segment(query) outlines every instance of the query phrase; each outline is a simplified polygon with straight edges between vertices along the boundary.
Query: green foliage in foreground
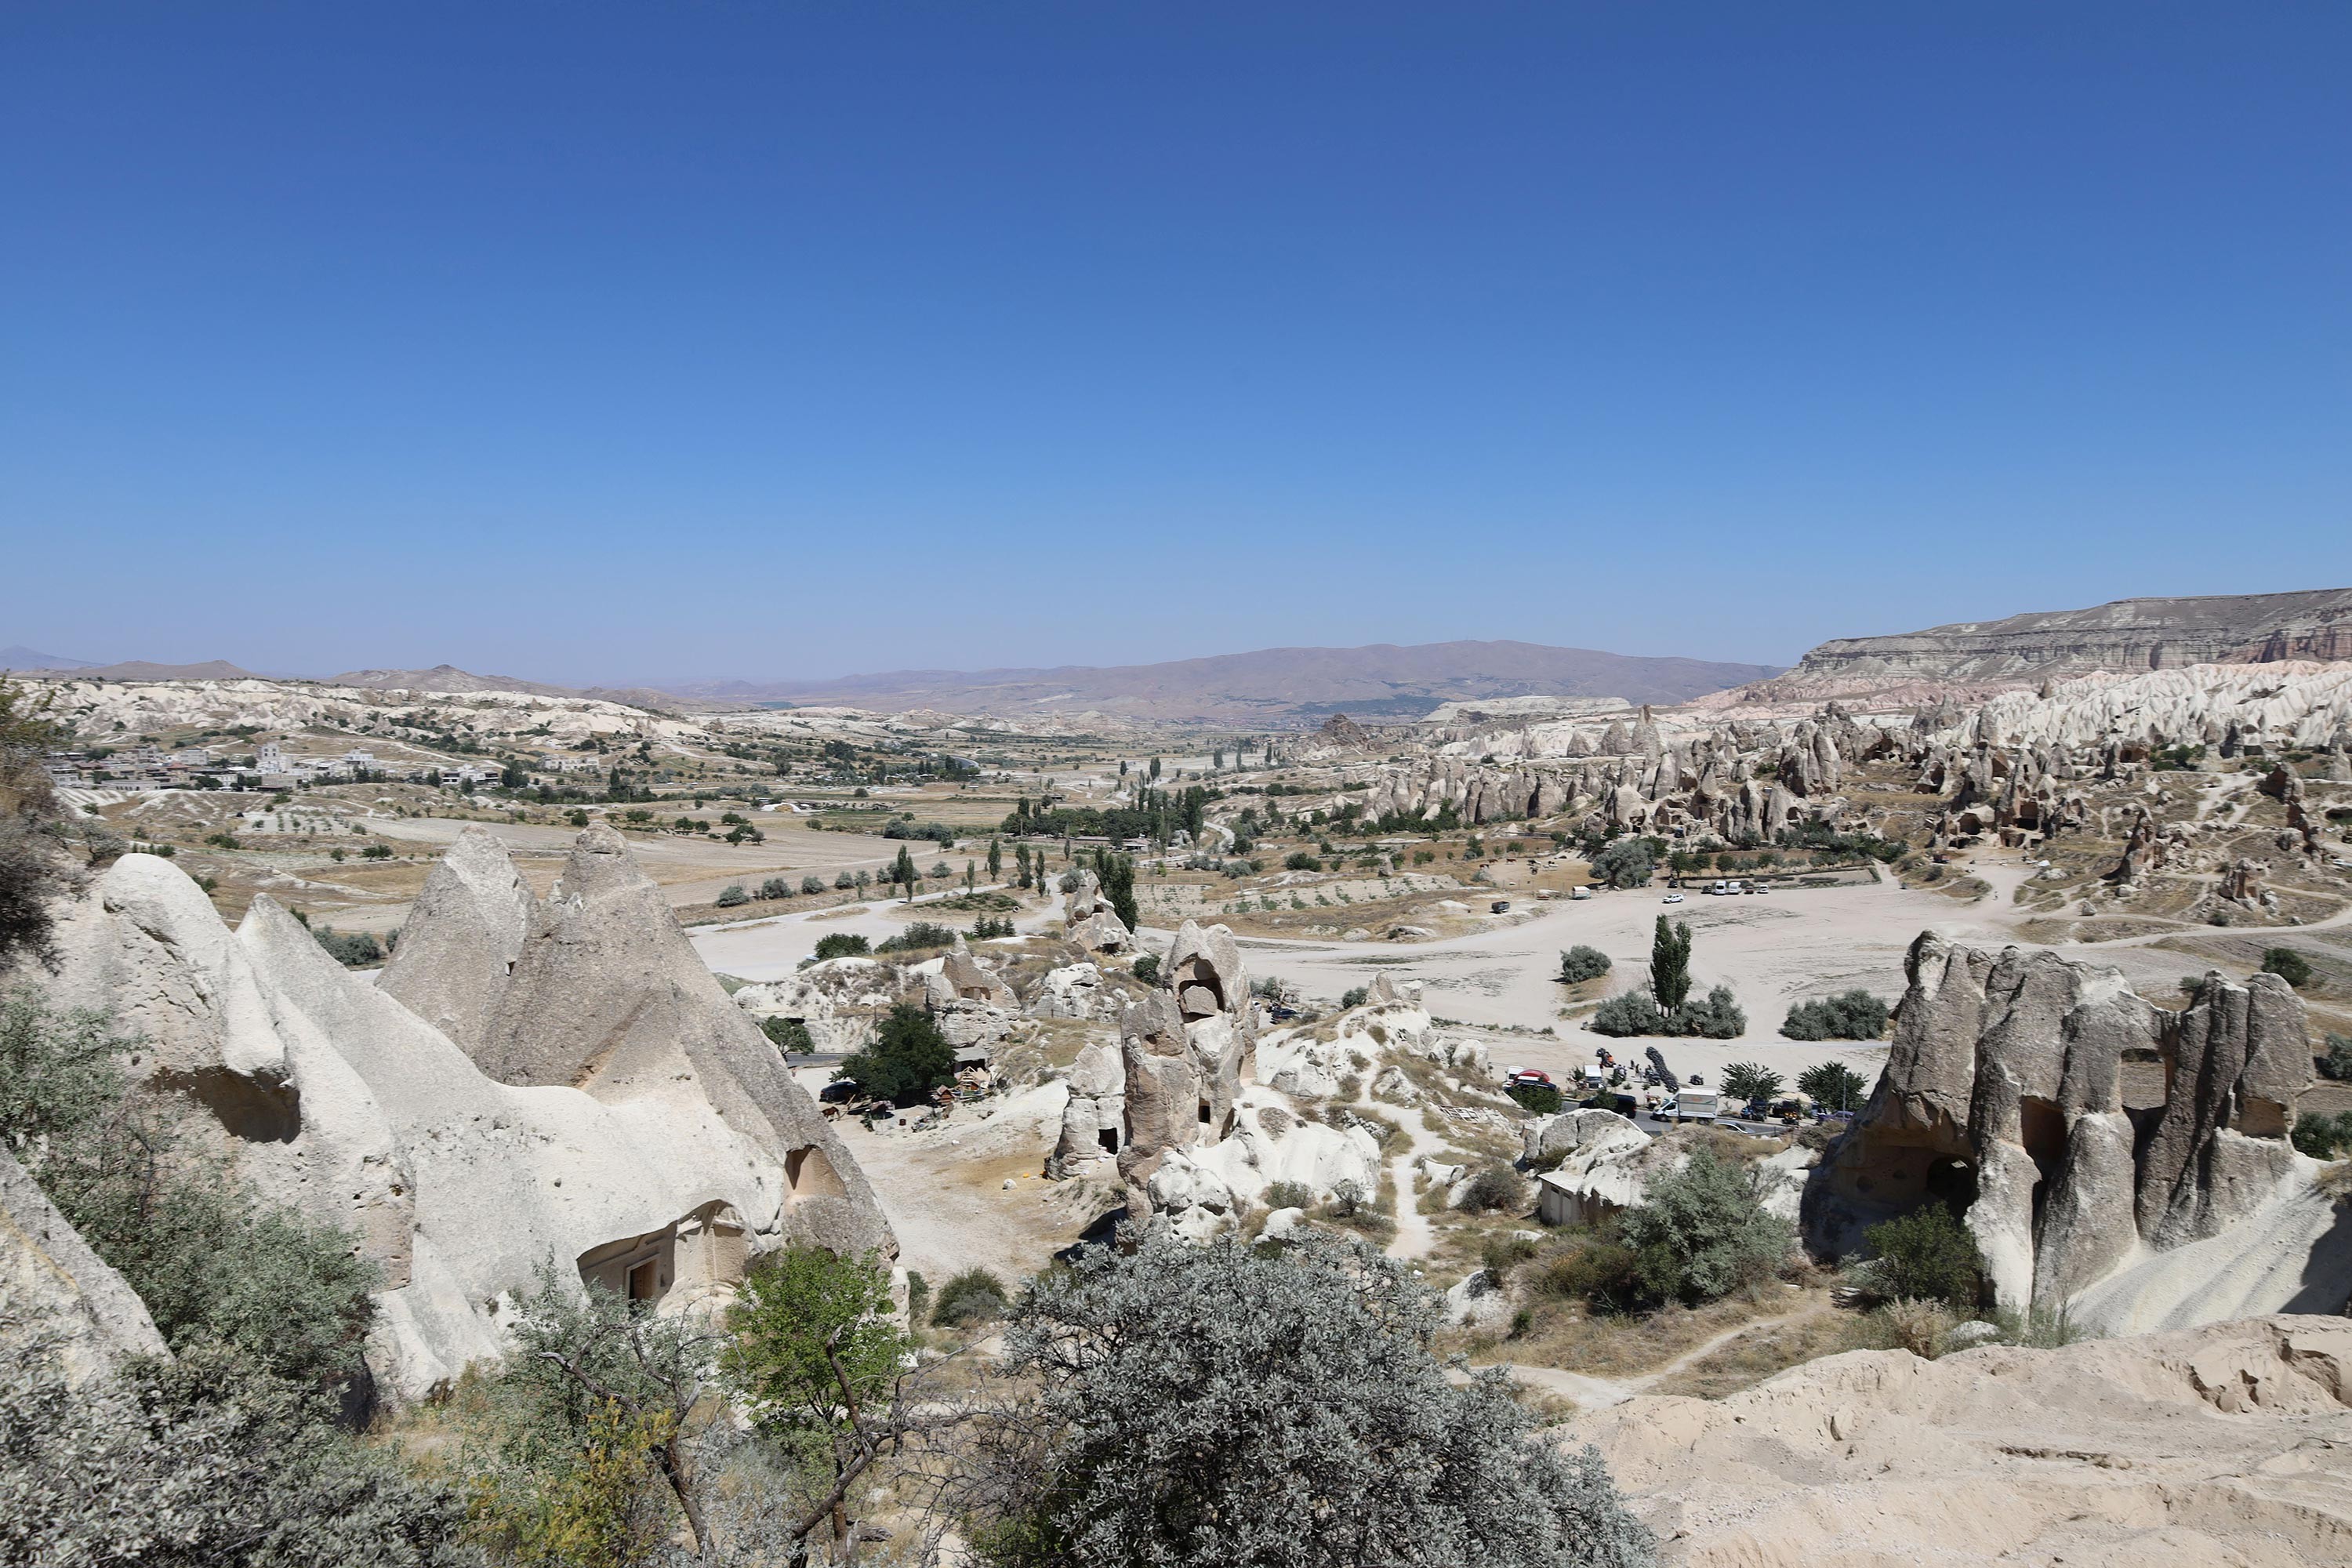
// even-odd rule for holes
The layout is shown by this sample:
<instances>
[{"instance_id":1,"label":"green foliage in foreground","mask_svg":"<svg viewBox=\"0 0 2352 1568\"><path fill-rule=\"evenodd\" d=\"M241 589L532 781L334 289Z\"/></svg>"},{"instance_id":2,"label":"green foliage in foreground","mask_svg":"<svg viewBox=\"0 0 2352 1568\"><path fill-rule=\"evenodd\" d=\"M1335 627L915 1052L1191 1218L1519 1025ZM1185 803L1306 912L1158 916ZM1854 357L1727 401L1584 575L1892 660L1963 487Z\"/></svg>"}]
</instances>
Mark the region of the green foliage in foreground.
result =
<instances>
[{"instance_id":1,"label":"green foliage in foreground","mask_svg":"<svg viewBox=\"0 0 2352 1568\"><path fill-rule=\"evenodd\" d=\"M1436 1297L1401 1264L1363 1247L1317 1238L1265 1258L1234 1240L1197 1247L1159 1237L1129 1255L1096 1247L1036 1283L1005 1332L1008 1365L1032 1390L990 1444L983 1492L992 1504L968 1537L994 1568L1080 1568L1147 1563L1174 1568L1276 1563L1297 1568L1471 1564L1499 1568L1631 1568L1652 1562L1652 1538L1622 1508L1596 1450L1565 1454L1535 1436L1536 1419L1513 1400L1499 1369L1454 1386L1429 1348L1442 1319Z\"/></svg>"},{"instance_id":2,"label":"green foliage in foreground","mask_svg":"<svg viewBox=\"0 0 2352 1568\"><path fill-rule=\"evenodd\" d=\"M82 1237L144 1300L159 1330L176 1352L212 1343L232 1347L276 1376L319 1385L357 1373L377 1271L358 1255L352 1236L288 1208L265 1204L217 1161L196 1152L186 1134L181 1102L131 1088L119 1060L137 1041L114 1033L102 1015L55 1012L28 986L0 998L0 1136Z\"/></svg>"},{"instance_id":3,"label":"green foliage in foreground","mask_svg":"<svg viewBox=\"0 0 2352 1568\"><path fill-rule=\"evenodd\" d=\"M364 1446L335 1427L330 1401L217 1344L194 1347L170 1362L135 1363L119 1374L68 1389L41 1338L12 1323L0 1326L11 1347L0 1367L0 1561L21 1563L246 1568L425 1568L478 1561L459 1542L467 1519L462 1500L447 1484L410 1476L387 1452Z\"/></svg>"}]
</instances>

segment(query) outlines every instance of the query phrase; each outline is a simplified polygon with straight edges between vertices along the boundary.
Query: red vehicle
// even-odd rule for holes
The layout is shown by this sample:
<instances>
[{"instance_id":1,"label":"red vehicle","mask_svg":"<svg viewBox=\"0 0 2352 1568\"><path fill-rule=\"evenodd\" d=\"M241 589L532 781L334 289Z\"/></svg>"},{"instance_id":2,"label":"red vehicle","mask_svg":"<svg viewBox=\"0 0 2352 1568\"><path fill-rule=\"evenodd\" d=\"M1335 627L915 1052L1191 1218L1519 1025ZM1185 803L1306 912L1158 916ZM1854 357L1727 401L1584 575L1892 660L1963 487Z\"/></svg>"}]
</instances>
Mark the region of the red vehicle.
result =
<instances>
[{"instance_id":1,"label":"red vehicle","mask_svg":"<svg viewBox=\"0 0 2352 1568\"><path fill-rule=\"evenodd\" d=\"M1507 1080L1507 1087L1532 1087L1557 1088L1547 1073L1532 1069L1521 1069L1511 1073Z\"/></svg>"}]
</instances>

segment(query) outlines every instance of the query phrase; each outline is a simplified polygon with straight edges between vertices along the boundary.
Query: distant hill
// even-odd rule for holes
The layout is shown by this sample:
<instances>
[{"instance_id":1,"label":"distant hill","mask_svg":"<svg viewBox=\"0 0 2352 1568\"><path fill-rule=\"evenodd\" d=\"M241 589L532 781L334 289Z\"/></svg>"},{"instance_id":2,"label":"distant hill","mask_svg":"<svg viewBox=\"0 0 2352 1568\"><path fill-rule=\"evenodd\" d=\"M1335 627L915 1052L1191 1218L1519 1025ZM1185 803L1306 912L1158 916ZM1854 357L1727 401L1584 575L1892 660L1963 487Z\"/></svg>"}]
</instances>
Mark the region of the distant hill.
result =
<instances>
[{"instance_id":1,"label":"distant hill","mask_svg":"<svg viewBox=\"0 0 2352 1568\"><path fill-rule=\"evenodd\" d=\"M74 674L101 680L221 680L272 679L217 659L195 664L173 665L134 660L100 666L79 667Z\"/></svg>"},{"instance_id":2,"label":"distant hill","mask_svg":"<svg viewBox=\"0 0 2352 1568\"><path fill-rule=\"evenodd\" d=\"M1774 687L1808 688L1916 680L2015 683L2100 671L2137 671L2200 663L2352 658L2352 588L2262 595L2126 599L2080 610L2023 613L1995 621L1955 624L1899 635L1835 639L1815 647Z\"/></svg>"},{"instance_id":3,"label":"distant hill","mask_svg":"<svg viewBox=\"0 0 2352 1568\"><path fill-rule=\"evenodd\" d=\"M330 678L327 684L385 690L400 689L443 694L503 691L550 697L587 698L632 706L656 709L674 706L677 700L671 693L645 688L608 688L573 689L505 677L476 675L445 663L424 670L373 669L350 672Z\"/></svg>"},{"instance_id":4,"label":"distant hill","mask_svg":"<svg viewBox=\"0 0 2352 1568\"><path fill-rule=\"evenodd\" d=\"M894 710L923 708L951 713L1005 716L1095 711L1137 719L1289 725L1342 713L1416 719L1447 701L1525 696L1606 697L1667 705L1775 674L1780 667L1621 655L1510 641L1460 641L1416 646L1377 645L1350 648L1281 648L1139 666L901 671L809 682L704 681L674 683L666 689L686 698L840 705Z\"/></svg>"},{"instance_id":5,"label":"distant hill","mask_svg":"<svg viewBox=\"0 0 2352 1568\"><path fill-rule=\"evenodd\" d=\"M20 645L0 649L0 670L78 670L98 668L92 661L75 659L41 652Z\"/></svg>"}]
</instances>

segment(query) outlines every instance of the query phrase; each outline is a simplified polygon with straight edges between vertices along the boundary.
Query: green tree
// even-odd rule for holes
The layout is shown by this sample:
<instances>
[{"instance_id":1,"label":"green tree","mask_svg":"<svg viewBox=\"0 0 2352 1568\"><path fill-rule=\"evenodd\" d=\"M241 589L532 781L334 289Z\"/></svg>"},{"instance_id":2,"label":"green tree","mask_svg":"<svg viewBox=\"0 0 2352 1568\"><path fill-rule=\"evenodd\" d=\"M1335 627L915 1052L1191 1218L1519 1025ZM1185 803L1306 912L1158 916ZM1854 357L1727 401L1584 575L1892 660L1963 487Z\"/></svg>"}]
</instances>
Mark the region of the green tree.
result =
<instances>
[{"instance_id":1,"label":"green tree","mask_svg":"<svg viewBox=\"0 0 2352 1568\"><path fill-rule=\"evenodd\" d=\"M1682 1006L1688 997L1692 984L1689 970L1692 937L1687 922L1671 922L1662 914L1656 918L1649 972L1652 994L1661 1009L1670 1014Z\"/></svg>"},{"instance_id":2,"label":"green tree","mask_svg":"<svg viewBox=\"0 0 2352 1568\"><path fill-rule=\"evenodd\" d=\"M2310 984L2314 976L2312 966L2303 953L2294 949L2282 946L2265 949L2261 967L2262 972L2276 974L2294 989L2302 989Z\"/></svg>"},{"instance_id":3,"label":"green tree","mask_svg":"<svg viewBox=\"0 0 2352 1568\"><path fill-rule=\"evenodd\" d=\"M1266 1258L1233 1239L1198 1247L1154 1236L1129 1254L1094 1247L1032 1287L1005 1332L1006 1363L1023 1394L989 1426L971 1538L981 1559L1000 1568L1078 1568L1122 1563L1193 1568L1273 1564L1308 1568L1475 1563L1498 1568L1632 1568L1650 1562L1651 1536L1623 1509L1595 1449L1571 1452L1542 1440L1497 1368L1454 1386L1430 1348L1443 1319L1438 1298L1401 1263L1365 1247L1313 1237Z\"/></svg>"},{"instance_id":4,"label":"green tree","mask_svg":"<svg viewBox=\"0 0 2352 1568\"><path fill-rule=\"evenodd\" d=\"M1720 1077L1720 1087L1727 1097L1738 1103L1769 1102L1780 1094L1785 1081L1782 1075L1758 1063L1742 1061L1734 1063L1725 1068Z\"/></svg>"},{"instance_id":5,"label":"green tree","mask_svg":"<svg viewBox=\"0 0 2352 1568\"><path fill-rule=\"evenodd\" d=\"M1653 1298L1697 1304L1768 1279L1788 1258L1795 1235L1789 1222L1765 1210L1745 1172L1704 1146L1695 1149L1683 1169L1653 1179L1642 1203L1620 1216L1619 1236L1635 1256L1640 1277Z\"/></svg>"},{"instance_id":6,"label":"green tree","mask_svg":"<svg viewBox=\"0 0 2352 1568\"><path fill-rule=\"evenodd\" d=\"M1106 850L1097 855L1097 873L1104 899L1123 924L1131 931L1139 928L1139 911L1134 890L1134 866L1132 858Z\"/></svg>"},{"instance_id":7,"label":"green tree","mask_svg":"<svg viewBox=\"0 0 2352 1568\"><path fill-rule=\"evenodd\" d=\"M901 1002L880 1023L874 1043L845 1058L834 1076L853 1080L871 1094L902 1107L921 1103L937 1089L954 1081L955 1054L929 1014L920 1008Z\"/></svg>"},{"instance_id":8,"label":"green tree","mask_svg":"<svg viewBox=\"0 0 2352 1568\"><path fill-rule=\"evenodd\" d=\"M1560 984L1572 985L1601 977L1612 969L1612 962L1606 953L1594 947L1580 944L1560 953L1560 970L1558 977Z\"/></svg>"},{"instance_id":9,"label":"green tree","mask_svg":"<svg viewBox=\"0 0 2352 1568\"><path fill-rule=\"evenodd\" d=\"M1868 1087L1857 1073L1842 1062L1823 1061L1800 1074L1797 1082L1799 1089L1823 1109L1847 1110L1858 1108L1866 1097Z\"/></svg>"},{"instance_id":10,"label":"green tree","mask_svg":"<svg viewBox=\"0 0 2352 1568\"><path fill-rule=\"evenodd\" d=\"M906 898L910 901L914 894L919 874L908 847L902 844L888 872L888 880L893 885L903 889Z\"/></svg>"},{"instance_id":11,"label":"green tree","mask_svg":"<svg viewBox=\"0 0 2352 1568\"><path fill-rule=\"evenodd\" d=\"M992 882L1002 881L1003 849L1001 837L992 836L989 842L986 858L987 873Z\"/></svg>"},{"instance_id":12,"label":"green tree","mask_svg":"<svg viewBox=\"0 0 2352 1568\"><path fill-rule=\"evenodd\" d=\"M781 1016L771 1016L761 1021L761 1027L763 1033L781 1053L788 1057L793 1054L812 1055L816 1047L803 1020Z\"/></svg>"},{"instance_id":13,"label":"green tree","mask_svg":"<svg viewBox=\"0 0 2352 1568\"><path fill-rule=\"evenodd\" d=\"M835 931L821 936L815 946L814 956L820 962L840 957L866 955L871 951L869 940L862 933Z\"/></svg>"},{"instance_id":14,"label":"green tree","mask_svg":"<svg viewBox=\"0 0 2352 1568\"><path fill-rule=\"evenodd\" d=\"M1942 1301L1961 1311L1973 1311L1979 1303L1983 1279L1982 1260L1974 1238L1958 1216L1943 1204L1929 1204L1900 1217L1869 1227L1864 1234L1865 1246L1878 1263L1889 1293L1899 1299Z\"/></svg>"},{"instance_id":15,"label":"green tree","mask_svg":"<svg viewBox=\"0 0 2352 1568\"><path fill-rule=\"evenodd\" d=\"M1890 1012L1884 1001L1864 990L1853 989L1829 998L1802 1002L1792 1005L1780 1031L1784 1037L1799 1040L1843 1039L1864 1040L1878 1038L1886 1026Z\"/></svg>"},{"instance_id":16,"label":"green tree","mask_svg":"<svg viewBox=\"0 0 2352 1568\"><path fill-rule=\"evenodd\" d=\"M1646 885L1653 875L1654 863L1646 845L1639 839L1621 838L1603 846L1591 859L1592 878L1605 887L1627 889Z\"/></svg>"}]
</instances>

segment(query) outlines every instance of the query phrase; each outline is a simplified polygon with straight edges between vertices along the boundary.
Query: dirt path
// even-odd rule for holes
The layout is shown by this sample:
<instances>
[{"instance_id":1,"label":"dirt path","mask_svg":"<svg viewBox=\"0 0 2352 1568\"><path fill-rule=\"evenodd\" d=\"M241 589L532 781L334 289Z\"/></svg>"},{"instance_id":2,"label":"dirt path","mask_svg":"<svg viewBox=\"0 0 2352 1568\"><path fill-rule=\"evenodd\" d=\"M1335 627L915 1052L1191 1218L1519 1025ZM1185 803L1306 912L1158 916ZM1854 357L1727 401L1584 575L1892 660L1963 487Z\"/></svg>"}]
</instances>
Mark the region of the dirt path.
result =
<instances>
[{"instance_id":1,"label":"dirt path","mask_svg":"<svg viewBox=\"0 0 2352 1568\"><path fill-rule=\"evenodd\" d=\"M1574 1399L1583 1411L1598 1409L1622 1403L1648 1390L1746 1335L1773 1328L1808 1315L1818 1309L1810 1305L1783 1313L1741 1323L1714 1336L1650 1373L1630 1379L1613 1380L1553 1368L1499 1362L1477 1364L1472 1370L1483 1370L1489 1365L1504 1367L1514 1380Z\"/></svg>"}]
</instances>

